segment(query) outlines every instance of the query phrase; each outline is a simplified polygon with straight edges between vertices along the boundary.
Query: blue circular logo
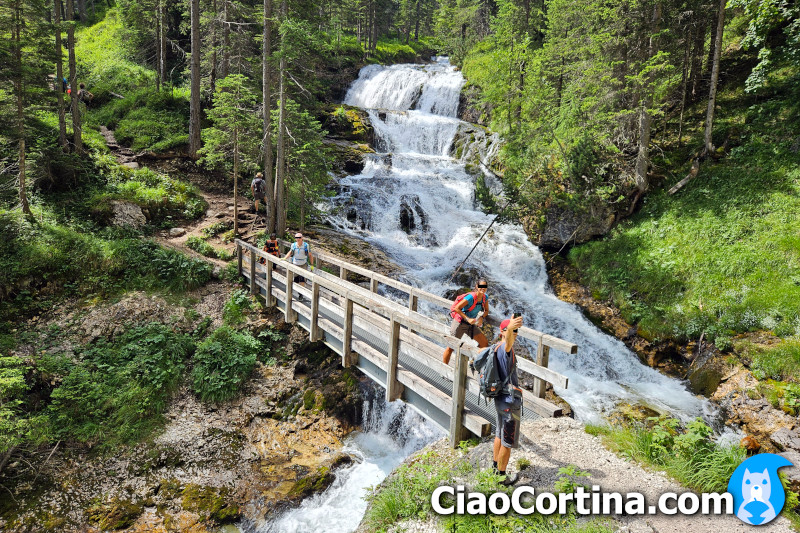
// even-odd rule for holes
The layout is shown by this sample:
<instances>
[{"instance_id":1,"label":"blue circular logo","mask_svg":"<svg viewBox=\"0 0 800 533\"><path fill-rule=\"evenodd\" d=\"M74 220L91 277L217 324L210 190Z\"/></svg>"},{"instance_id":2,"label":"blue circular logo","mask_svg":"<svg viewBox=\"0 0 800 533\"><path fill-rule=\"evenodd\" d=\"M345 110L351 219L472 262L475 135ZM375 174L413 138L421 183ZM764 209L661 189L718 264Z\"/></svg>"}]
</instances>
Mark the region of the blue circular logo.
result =
<instances>
[{"instance_id":1,"label":"blue circular logo","mask_svg":"<svg viewBox=\"0 0 800 533\"><path fill-rule=\"evenodd\" d=\"M727 490L733 497L734 505L734 512L739 519L748 524L755 525L763 525L773 520L781 511L785 503L785 494L784 489L778 477L777 470L785 466L792 466L792 463L783 457L773 454L758 454L746 460L738 466L730 478Z\"/></svg>"}]
</instances>

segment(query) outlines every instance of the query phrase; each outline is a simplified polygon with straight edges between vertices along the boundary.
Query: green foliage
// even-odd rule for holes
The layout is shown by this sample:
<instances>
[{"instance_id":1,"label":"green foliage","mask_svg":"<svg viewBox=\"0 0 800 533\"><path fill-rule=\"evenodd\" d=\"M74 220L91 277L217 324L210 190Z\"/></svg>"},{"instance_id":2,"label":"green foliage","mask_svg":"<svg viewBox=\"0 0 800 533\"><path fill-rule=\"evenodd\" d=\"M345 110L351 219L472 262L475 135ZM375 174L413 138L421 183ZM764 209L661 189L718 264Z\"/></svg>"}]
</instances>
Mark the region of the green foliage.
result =
<instances>
[{"instance_id":1,"label":"green foliage","mask_svg":"<svg viewBox=\"0 0 800 533\"><path fill-rule=\"evenodd\" d=\"M157 222L172 218L196 219L204 213L208 206L197 187L186 182L175 179L147 168L130 169L119 165L113 157L109 155L97 157L97 166L100 173L107 181L107 187L93 195L89 200L89 208L100 221L106 221L111 216L111 201L122 200L136 204L146 210L150 221Z\"/></svg>"},{"instance_id":2,"label":"green foliage","mask_svg":"<svg viewBox=\"0 0 800 533\"><path fill-rule=\"evenodd\" d=\"M800 383L800 339L792 338L773 346L759 346L746 342L737 344L736 348L744 361L748 363L752 372L759 380L770 379Z\"/></svg>"},{"instance_id":3,"label":"green foliage","mask_svg":"<svg viewBox=\"0 0 800 533\"><path fill-rule=\"evenodd\" d=\"M252 135L253 131L260 131L261 127L256 111L256 96L247 79L242 74L232 74L218 81L214 98L214 107L207 111L208 117L213 126L201 130L204 145L200 152L201 156L200 163L211 168L233 169L234 158L239 158L240 163L239 172L252 172L257 168L259 157L260 135Z\"/></svg>"},{"instance_id":4,"label":"green foliage","mask_svg":"<svg viewBox=\"0 0 800 533\"><path fill-rule=\"evenodd\" d=\"M166 290L182 292L201 286L210 279L212 269L208 263L188 257L176 251L162 248L154 242L142 239L130 231L71 224L60 221L47 211L37 213L41 220L35 225L18 213L0 210L0 232L4 237L0 242L0 293L4 296L0 302L0 317L15 317L52 307L52 298L62 292L67 295L96 294L106 296L125 290ZM49 290L33 299L33 291L47 285Z\"/></svg>"},{"instance_id":5,"label":"green foliage","mask_svg":"<svg viewBox=\"0 0 800 533\"><path fill-rule=\"evenodd\" d=\"M223 326L214 331L205 341L198 346L194 359L194 367L192 372L193 388L203 401L219 403L235 397L243 384L253 370L261 346L257 340L247 333L237 332L227 326Z\"/></svg>"},{"instance_id":6,"label":"green foliage","mask_svg":"<svg viewBox=\"0 0 800 533\"><path fill-rule=\"evenodd\" d=\"M205 237L209 238L225 232L229 230L231 226L230 222L222 221L214 223L209 226L202 229L202 233L203 233Z\"/></svg>"},{"instance_id":7,"label":"green foliage","mask_svg":"<svg viewBox=\"0 0 800 533\"><path fill-rule=\"evenodd\" d=\"M605 445L617 452L646 465L651 465L664 470L682 483L700 492L725 492L729 478L738 465L746 458L746 450L736 445L720 446L712 440L712 430L700 419L693 420L682 431L677 420L666 418L649 419L656 423L650 428L640 424L629 428L608 428L600 432Z\"/></svg>"},{"instance_id":8,"label":"green foliage","mask_svg":"<svg viewBox=\"0 0 800 533\"><path fill-rule=\"evenodd\" d=\"M232 292L230 298L225 304L223 310L223 317L224 323L231 326L241 324L244 320L244 315L252 308L252 304L249 292L242 289L237 289Z\"/></svg>"},{"instance_id":9,"label":"green foliage","mask_svg":"<svg viewBox=\"0 0 800 533\"><path fill-rule=\"evenodd\" d=\"M576 478L583 478L590 476L590 472L580 470L577 466L571 464L567 466L558 469L559 478L554 485L554 491L565 493L573 493L580 485L587 489L589 489L587 485L578 483Z\"/></svg>"},{"instance_id":10,"label":"green foliage","mask_svg":"<svg viewBox=\"0 0 800 533\"><path fill-rule=\"evenodd\" d=\"M327 171L328 166L323 140L327 132L323 130L321 124L292 100L286 100L286 121L288 133L287 160L290 171L286 179L287 193L289 201L288 210L290 219L299 220L301 209L305 209L306 215L313 210L313 206L326 192L326 187L330 180ZM272 122L276 139L279 115L277 109L273 114Z\"/></svg>"},{"instance_id":11,"label":"green foliage","mask_svg":"<svg viewBox=\"0 0 800 533\"><path fill-rule=\"evenodd\" d=\"M217 258L227 261L233 258L233 254L227 250L223 249L218 249L214 247L201 238L196 236L191 236L187 239L186 246L206 257Z\"/></svg>"},{"instance_id":12,"label":"green foliage","mask_svg":"<svg viewBox=\"0 0 800 533\"><path fill-rule=\"evenodd\" d=\"M99 340L96 344L84 347L77 357L64 356L57 364L69 368L60 385L53 391L47 411L55 436L61 439L73 439L81 442L98 443L110 447L119 443L132 442L147 435L161 423L160 417L172 393L180 381L187 359L195 348L189 337L174 332L167 325L151 324L127 331L116 341Z\"/></svg>"}]
</instances>

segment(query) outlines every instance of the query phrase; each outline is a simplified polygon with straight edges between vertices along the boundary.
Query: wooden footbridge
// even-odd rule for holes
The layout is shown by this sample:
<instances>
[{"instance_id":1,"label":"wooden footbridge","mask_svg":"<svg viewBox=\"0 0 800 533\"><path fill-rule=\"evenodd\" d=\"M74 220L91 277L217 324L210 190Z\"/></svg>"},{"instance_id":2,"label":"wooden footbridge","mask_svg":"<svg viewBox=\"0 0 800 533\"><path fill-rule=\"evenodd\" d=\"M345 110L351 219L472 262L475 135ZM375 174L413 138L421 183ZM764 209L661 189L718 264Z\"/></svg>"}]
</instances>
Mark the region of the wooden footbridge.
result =
<instances>
[{"instance_id":1,"label":"wooden footbridge","mask_svg":"<svg viewBox=\"0 0 800 533\"><path fill-rule=\"evenodd\" d=\"M268 254L237 238L236 243L239 273L249 281L251 294L263 296L268 307L276 305L284 313L286 322L299 324L308 331L312 341L321 341L341 356L343 367L355 366L385 388L387 401L402 399L423 415L449 432L451 445L455 446L470 433L480 437L488 435L495 420L494 404L478 397L478 376L468 372L468 358L479 352L476 343L467 337L457 339L449 334L449 324L431 316L444 316L443 309L449 310L450 301L315 249L316 268L313 273ZM536 343L536 361L518 358L518 369L534 376L534 392L523 391L523 419L562 416L561 408L544 399L547 382L566 389L568 378L547 368L550 349L577 354L577 345L523 326L518 335ZM445 347L455 349L454 365L444 365L441 357ZM357 274L368 280L368 289L349 280ZM294 282L294 275L287 275L287 271L305 277L307 286ZM490 318L489 323L499 325L498 319ZM385 295L377 294L382 284ZM338 271L338 276L324 270L332 271ZM281 243L283 251L288 243Z\"/></svg>"}]
</instances>

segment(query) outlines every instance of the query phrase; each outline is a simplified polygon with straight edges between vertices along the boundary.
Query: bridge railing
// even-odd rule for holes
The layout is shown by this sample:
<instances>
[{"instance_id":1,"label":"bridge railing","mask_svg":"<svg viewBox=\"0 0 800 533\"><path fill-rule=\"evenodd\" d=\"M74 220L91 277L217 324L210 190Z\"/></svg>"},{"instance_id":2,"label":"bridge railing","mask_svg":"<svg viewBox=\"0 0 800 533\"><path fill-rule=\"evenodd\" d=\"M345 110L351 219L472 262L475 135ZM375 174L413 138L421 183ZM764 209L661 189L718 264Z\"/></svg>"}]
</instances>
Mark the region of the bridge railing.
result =
<instances>
[{"instance_id":1,"label":"bridge railing","mask_svg":"<svg viewBox=\"0 0 800 533\"><path fill-rule=\"evenodd\" d=\"M453 444L460 441L464 428L482 437L489 431L489 422L465 407L465 391L478 395L479 388L477 378L467 375L467 358L475 355L478 351L475 341L466 342L449 335L449 326L416 311L420 299L449 309L451 302L383 275L345 261L329 253L313 250L317 268L312 272L275 257L243 241L236 239L239 274L249 279L251 294L263 293L268 306L282 304L287 323L295 323L301 312L312 340L322 340L342 356L342 364L346 367L357 363L360 355L370 362L372 371L386 376L370 376L385 386L387 400L392 401L403 396L405 387L449 414L450 433ZM523 326L519 334L537 343L536 361L518 358L518 368L534 376L534 392L523 391L524 407L541 416L561 416L561 409L544 399L546 381L566 389L569 379L547 368L550 347L572 354L577 352L577 345ZM414 371L415 366L452 381L452 397L443 397L440 391ZM402 305L377 293L379 283L408 294L407 305ZM443 363L441 357L444 346L456 350L455 368ZM369 290L347 280L349 273L359 274L369 279ZM354 325L374 338L372 343L354 335ZM339 268L339 276L322 271L322 262ZM294 284L294 275L303 276L310 284L310 289ZM295 301L294 293L308 298L308 304ZM399 365L401 351L406 362Z\"/></svg>"}]
</instances>

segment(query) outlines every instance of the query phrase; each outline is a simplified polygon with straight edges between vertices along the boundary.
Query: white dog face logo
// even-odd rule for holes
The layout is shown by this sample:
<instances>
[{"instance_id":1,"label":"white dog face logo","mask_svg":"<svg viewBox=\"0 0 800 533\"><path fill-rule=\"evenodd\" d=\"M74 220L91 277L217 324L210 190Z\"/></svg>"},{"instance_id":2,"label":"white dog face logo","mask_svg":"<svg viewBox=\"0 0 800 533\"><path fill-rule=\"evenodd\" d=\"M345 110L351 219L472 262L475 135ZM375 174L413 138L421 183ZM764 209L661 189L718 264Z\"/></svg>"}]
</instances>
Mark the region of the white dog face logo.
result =
<instances>
[{"instance_id":1,"label":"white dog face logo","mask_svg":"<svg viewBox=\"0 0 800 533\"><path fill-rule=\"evenodd\" d=\"M742 494L745 502L757 501L766 502L770 499L771 487L769 481L769 473L766 469L762 472L750 473L749 469L746 468L742 483Z\"/></svg>"}]
</instances>

